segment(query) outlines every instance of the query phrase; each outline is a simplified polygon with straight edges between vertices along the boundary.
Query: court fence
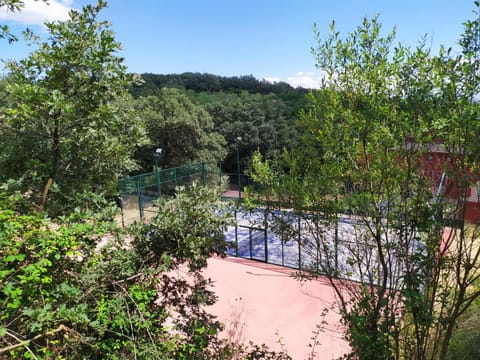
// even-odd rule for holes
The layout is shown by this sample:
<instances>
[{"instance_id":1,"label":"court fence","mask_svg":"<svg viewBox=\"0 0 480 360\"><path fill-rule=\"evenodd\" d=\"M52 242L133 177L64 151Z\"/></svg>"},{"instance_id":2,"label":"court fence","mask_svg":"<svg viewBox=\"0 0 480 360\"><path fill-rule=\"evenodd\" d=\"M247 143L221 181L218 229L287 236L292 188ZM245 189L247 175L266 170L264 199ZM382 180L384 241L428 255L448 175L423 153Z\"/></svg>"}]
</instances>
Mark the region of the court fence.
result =
<instances>
[{"instance_id":1,"label":"court fence","mask_svg":"<svg viewBox=\"0 0 480 360\"><path fill-rule=\"evenodd\" d=\"M338 267L339 250L346 241L339 236L338 224L332 228L329 235L325 233L318 237L312 236L310 227L305 218L292 212L271 212L261 208L247 211L237 207L233 208L234 218L233 224L225 230L226 240L230 245L227 255L250 259L300 270L313 270L320 273L322 266L327 261L335 260L332 266ZM278 230L278 222L273 218L277 217L289 229L283 232ZM326 259L325 245L327 241L329 246L328 259ZM339 221L346 223L350 221L346 218ZM341 229L346 225L340 225Z\"/></svg>"},{"instance_id":2,"label":"court fence","mask_svg":"<svg viewBox=\"0 0 480 360\"><path fill-rule=\"evenodd\" d=\"M143 221L155 216L159 209L155 207L155 201L161 197L165 197L174 196L177 187L182 186L187 187L196 182L206 186L219 186L223 177L229 178L230 188L223 195L223 199L236 199L242 197L241 193L247 185L253 184L251 178L244 174L225 173L215 164L200 162L195 162L176 167L163 169L157 168L156 171L122 178L118 180L119 200L121 211L121 222L123 227L127 226L136 221Z\"/></svg>"}]
</instances>

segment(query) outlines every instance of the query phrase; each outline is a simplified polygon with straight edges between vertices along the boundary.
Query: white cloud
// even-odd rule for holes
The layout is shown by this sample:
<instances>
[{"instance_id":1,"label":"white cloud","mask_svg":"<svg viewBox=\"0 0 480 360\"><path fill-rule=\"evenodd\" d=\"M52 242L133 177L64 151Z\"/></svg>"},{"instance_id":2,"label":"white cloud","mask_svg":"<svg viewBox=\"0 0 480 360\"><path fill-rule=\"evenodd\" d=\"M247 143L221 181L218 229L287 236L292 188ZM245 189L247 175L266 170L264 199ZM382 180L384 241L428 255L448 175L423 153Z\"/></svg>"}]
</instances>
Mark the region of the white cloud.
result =
<instances>
[{"instance_id":1,"label":"white cloud","mask_svg":"<svg viewBox=\"0 0 480 360\"><path fill-rule=\"evenodd\" d=\"M18 22L27 25L43 25L44 21L66 20L69 18L68 13L72 4L72 0L49 0L48 4L42 1L24 0L25 7L18 12L10 12L4 7L0 8L0 20L4 21L7 20Z\"/></svg>"},{"instance_id":2,"label":"white cloud","mask_svg":"<svg viewBox=\"0 0 480 360\"><path fill-rule=\"evenodd\" d=\"M320 88L321 82L324 77L324 73L308 72L298 72L292 77L288 77L286 82L290 84L290 85L294 87L315 88Z\"/></svg>"}]
</instances>

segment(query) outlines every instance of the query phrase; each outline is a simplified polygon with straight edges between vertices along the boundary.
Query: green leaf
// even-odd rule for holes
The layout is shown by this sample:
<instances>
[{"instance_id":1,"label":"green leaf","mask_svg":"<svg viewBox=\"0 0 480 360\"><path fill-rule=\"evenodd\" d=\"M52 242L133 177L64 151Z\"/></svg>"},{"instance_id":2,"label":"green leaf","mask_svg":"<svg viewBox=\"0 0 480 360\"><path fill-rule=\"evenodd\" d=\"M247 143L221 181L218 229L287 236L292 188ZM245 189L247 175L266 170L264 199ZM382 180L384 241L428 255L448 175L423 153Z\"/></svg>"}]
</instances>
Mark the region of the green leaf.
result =
<instances>
[{"instance_id":1,"label":"green leaf","mask_svg":"<svg viewBox=\"0 0 480 360\"><path fill-rule=\"evenodd\" d=\"M16 255L10 255L6 256L3 260L6 262L22 261L24 260L26 255L24 254L18 254Z\"/></svg>"}]
</instances>

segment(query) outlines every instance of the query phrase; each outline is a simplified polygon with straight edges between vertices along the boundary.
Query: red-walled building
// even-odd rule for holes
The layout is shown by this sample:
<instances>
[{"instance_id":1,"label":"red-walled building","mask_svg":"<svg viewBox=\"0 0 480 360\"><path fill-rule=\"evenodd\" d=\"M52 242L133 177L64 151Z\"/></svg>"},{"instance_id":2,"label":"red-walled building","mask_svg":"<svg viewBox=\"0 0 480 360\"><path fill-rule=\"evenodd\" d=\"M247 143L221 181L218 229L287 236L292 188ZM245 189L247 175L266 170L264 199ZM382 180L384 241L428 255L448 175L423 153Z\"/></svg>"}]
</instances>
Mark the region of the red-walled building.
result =
<instances>
[{"instance_id":1,"label":"red-walled building","mask_svg":"<svg viewBox=\"0 0 480 360\"><path fill-rule=\"evenodd\" d=\"M452 175L455 171L451 155L440 142L430 145L427 151L423 154L421 159L422 163L422 170L424 175L432 180L432 191L435 195L442 196L446 201L450 200L457 203L461 194L459 190L458 183ZM467 198L464 203L465 211L464 219L471 223L480 223L480 182L473 180L475 184L467 189ZM461 219L461 210L459 210L459 216ZM472 176L472 174L467 172L467 175ZM465 172L462 168L461 173Z\"/></svg>"}]
</instances>

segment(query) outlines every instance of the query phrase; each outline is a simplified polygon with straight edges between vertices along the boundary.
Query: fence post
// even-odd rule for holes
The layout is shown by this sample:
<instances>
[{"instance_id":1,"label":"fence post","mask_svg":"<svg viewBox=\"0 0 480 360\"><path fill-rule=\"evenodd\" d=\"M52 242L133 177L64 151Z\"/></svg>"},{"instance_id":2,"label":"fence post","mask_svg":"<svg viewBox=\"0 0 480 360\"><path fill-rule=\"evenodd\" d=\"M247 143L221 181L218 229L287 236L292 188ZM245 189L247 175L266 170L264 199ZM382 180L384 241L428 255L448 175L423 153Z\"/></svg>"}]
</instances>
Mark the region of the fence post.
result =
<instances>
[{"instance_id":1,"label":"fence post","mask_svg":"<svg viewBox=\"0 0 480 360\"><path fill-rule=\"evenodd\" d=\"M335 256L335 270L338 275L338 244L339 246L338 230L339 224L338 213L336 214L335 231L335 242L334 246Z\"/></svg>"},{"instance_id":2,"label":"fence post","mask_svg":"<svg viewBox=\"0 0 480 360\"><path fill-rule=\"evenodd\" d=\"M316 249L316 256L315 267L317 274L319 273L319 269L320 257L321 257L320 253L321 239L319 239L319 235L318 234L319 232L318 227L318 223L316 219L316 221L315 230L317 235L315 236L316 240L315 251Z\"/></svg>"},{"instance_id":3,"label":"fence post","mask_svg":"<svg viewBox=\"0 0 480 360\"><path fill-rule=\"evenodd\" d=\"M252 228L249 228L249 241L250 255L250 259L253 259L253 253L252 236Z\"/></svg>"},{"instance_id":4,"label":"fence post","mask_svg":"<svg viewBox=\"0 0 480 360\"><path fill-rule=\"evenodd\" d=\"M267 219L267 210L264 210L264 240L265 258L265 262L269 263L268 262L268 238Z\"/></svg>"},{"instance_id":5,"label":"fence post","mask_svg":"<svg viewBox=\"0 0 480 360\"><path fill-rule=\"evenodd\" d=\"M302 270L301 251L301 219L299 215L297 215L298 219L298 252L299 270Z\"/></svg>"},{"instance_id":6,"label":"fence post","mask_svg":"<svg viewBox=\"0 0 480 360\"><path fill-rule=\"evenodd\" d=\"M190 163L188 165L188 173L189 185L191 185L192 179L192 167Z\"/></svg>"},{"instance_id":7,"label":"fence post","mask_svg":"<svg viewBox=\"0 0 480 360\"><path fill-rule=\"evenodd\" d=\"M237 211L236 207L234 211L235 221L235 256L237 257L239 256L238 245L238 220L237 215Z\"/></svg>"},{"instance_id":8,"label":"fence post","mask_svg":"<svg viewBox=\"0 0 480 360\"><path fill-rule=\"evenodd\" d=\"M281 243L282 261L282 266L285 266L285 256L284 251L285 235L283 230L280 234L281 238ZM287 219L286 214L287 213L283 214L280 211L280 215L283 218Z\"/></svg>"},{"instance_id":9,"label":"fence post","mask_svg":"<svg viewBox=\"0 0 480 360\"><path fill-rule=\"evenodd\" d=\"M219 183L217 184L221 184L222 174L222 165L221 161L218 161L217 164L219 176Z\"/></svg>"},{"instance_id":10,"label":"fence post","mask_svg":"<svg viewBox=\"0 0 480 360\"><path fill-rule=\"evenodd\" d=\"M140 215L140 219L143 220L144 216L143 195L142 197L142 177L139 177L137 183L137 191L139 207Z\"/></svg>"},{"instance_id":11,"label":"fence post","mask_svg":"<svg viewBox=\"0 0 480 360\"><path fill-rule=\"evenodd\" d=\"M161 195L161 184L160 171L157 165L156 169L157 191L157 199L160 199Z\"/></svg>"},{"instance_id":12,"label":"fence post","mask_svg":"<svg viewBox=\"0 0 480 360\"><path fill-rule=\"evenodd\" d=\"M126 228L125 227L124 210L123 197L120 193L119 197L119 201L121 210L121 212L122 228Z\"/></svg>"}]
</instances>

